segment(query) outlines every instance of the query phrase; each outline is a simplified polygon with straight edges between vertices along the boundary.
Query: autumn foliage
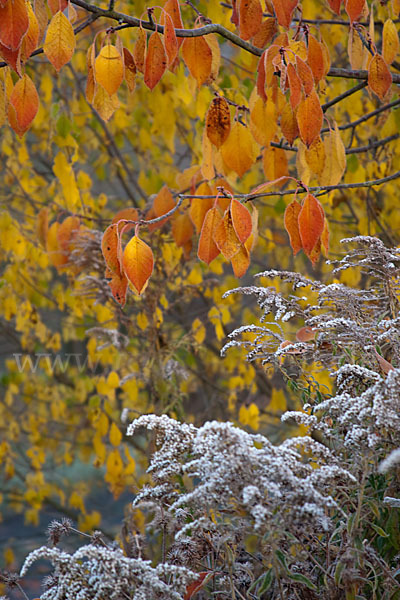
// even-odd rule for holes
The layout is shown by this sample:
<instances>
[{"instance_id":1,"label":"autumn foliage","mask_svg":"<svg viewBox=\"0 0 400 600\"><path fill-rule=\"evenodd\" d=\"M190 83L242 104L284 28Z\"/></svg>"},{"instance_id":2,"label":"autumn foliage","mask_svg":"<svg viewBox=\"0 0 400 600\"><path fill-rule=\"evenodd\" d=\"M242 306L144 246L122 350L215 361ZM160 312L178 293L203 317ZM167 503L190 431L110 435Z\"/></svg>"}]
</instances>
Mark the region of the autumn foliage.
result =
<instances>
[{"instance_id":1,"label":"autumn foliage","mask_svg":"<svg viewBox=\"0 0 400 600\"><path fill-rule=\"evenodd\" d=\"M328 261L343 251L338 240L349 235L379 236L389 247L399 245L398 181L400 177L399 114L399 0L230 0L226 2L169 0L153 6L143 0L94 3L84 0L0 0L0 167L1 171L0 252L3 273L0 285L0 324L4 350L0 365L0 462L1 482L0 499L11 513L22 514L25 522L36 527L46 508L74 517L82 531L93 531L106 519L96 501L96 486L117 498L146 484L149 451L143 440L125 439L126 420L151 413L201 425L208 419L229 420L249 430L271 434L277 444L286 434L303 435L308 427L293 421L282 425L279 418L285 410L298 408L298 398L261 362L245 361L238 346L221 358L220 351L231 329L254 321L246 296L252 294L253 275L267 268L325 277ZM296 325L287 335L272 324L274 352L300 360L305 352L292 344L314 344L319 333L295 311ZM197 565L198 579L184 587L188 599L213 582L215 574L204 563ZM140 510L128 513L129 531L145 532L145 516ZM308 385L330 386L327 369L318 366ZM336 285L361 285L362 275L336 274ZM240 283L248 290L243 297L222 296ZM310 306L315 302L315 289L303 291ZM380 366L392 362L376 348ZM244 333L244 347L252 341L250 331ZM14 562L10 546L5 562ZM308 353L310 372L316 368Z\"/></svg>"}]
</instances>

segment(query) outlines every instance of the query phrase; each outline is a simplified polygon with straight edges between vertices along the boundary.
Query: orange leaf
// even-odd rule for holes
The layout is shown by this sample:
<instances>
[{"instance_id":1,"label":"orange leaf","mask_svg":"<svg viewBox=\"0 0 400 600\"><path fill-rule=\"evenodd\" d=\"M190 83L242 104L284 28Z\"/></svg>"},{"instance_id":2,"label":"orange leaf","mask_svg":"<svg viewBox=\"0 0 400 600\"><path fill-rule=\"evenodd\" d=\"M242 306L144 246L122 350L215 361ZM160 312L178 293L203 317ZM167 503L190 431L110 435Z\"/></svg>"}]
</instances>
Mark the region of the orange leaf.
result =
<instances>
[{"instance_id":1,"label":"orange leaf","mask_svg":"<svg viewBox=\"0 0 400 600\"><path fill-rule=\"evenodd\" d=\"M159 217L165 214L171 210L176 204L174 199L168 187L165 184L154 199L153 204L153 211L155 217ZM157 223L157 227L161 227L168 219L168 218Z\"/></svg>"},{"instance_id":2,"label":"orange leaf","mask_svg":"<svg viewBox=\"0 0 400 600\"><path fill-rule=\"evenodd\" d=\"M135 63L137 70L143 73L145 68L146 50L146 34L144 30L139 26L138 38L135 44L133 54Z\"/></svg>"},{"instance_id":3,"label":"orange leaf","mask_svg":"<svg viewBox=\"0 0 400 600\"><path fill-rule=\"evenodd\" d=\"M212 207L214 203L214 199L211 198L207 199L197 198L193 198L190 205L189 214L191 220L195 227L197 235L201 232L201 231L205 216L208 211ZM211 195L211 190L208 184L204 182L196 189L196 195Z\"/></svg>"},{"instance_id":4,"label":"orange leaf","mask_svg":"<svg viewBox=\"0 0 400 600\"><path fill-rule=\"evenodd\" d=\"M315 82L317 83L323 78L325 73L324 62L324 57L323 52L322 45L314 36L310 35L308 37L308 54L307 61L310 68L314 77Z\"/></svg>"},{"instance_id":5,"label":"orange leaf","mask_svg":"<svg viewBox=\"0 0 400 600\"><path fill-rule=\"evenodd\" d=\"M85 95L88 102L92 105L93 101L95 92L94 63L95 59L95 46L93 43L89 48L86 55L87 59L87 68L88 72L85 91Z\"/></svg>"},{"instance_id":6,"label":"orange leaf","mask_svg":"<svg viewBox=\"0 0 400 600\"><path fill-rule=\"evenodd\" d=\"M241 178L247 170L249 170L255 161L258 153L258 148L248 128L244 126L237 120L231 128L230 134L222 146L221 151L222 157L227 167L236 172Z\"/></svg>"},{"instance_id":7,"label":"orange leaf","mask_svg":"<svg viewBox=\"0 0 400 600\"><path fill-rule=\"evenodd\" d=\"M286 104L282 112L280 124L282 133L290 145L292 145L294 140L299 134L299 130L296 115L292 108L290 104Z\"/></svg>"},{"instance_id":8,"label":"orange leaf","mask_svg":"<svg viewBox=\"0 0 400 600\"><path fill-rule=\"evenodd\" d=\"M240 0L239 5L239 21L240 35L243 40L248 40L254 36L259 30L261 26L263 12L260 0Z\"/></svg>"},{"instance_id":9,"label":"orange leaf","mask_svg":"<svg viewBox=\"0 0 400 600\"><path fill-rule=\"evenodd\" d=\"M122 308L125 306L126 300L126 296L128 285L128 280L124 273L111 273L111 281L108 282L109 287L110 286L112 294L116 301L120 304Z\"/></svg>"},{"instance_id":10,"label":"orange leaf","mask_svg":"<svg viewBox=\"0 0 400 600\"><path fill-rule=\"evenodd\" d=\"M38 22L39 28L39 33L38 40L42 40L46 31L48 23L48 17L47 8L45 0L34 0L34 11Z\"/></svg>"},{"instance_id":11,"label":"orange leaf","mask_svg":"<svg viewBox=\"0 0 400 600\"><path fill-rule=\"evenodd\" d=\"M351 22L356 21L360 16L364 8L365 2L365 0L345 0L345 9L349 17Z\"/></svg>"},{"instance_id":12,"label":"orange leaf","mask_svg":"<svg viewBox=\"0 0 400 600\"><path fill-rule=\"evenodd\" d=\"M316 263L320 257L321 251L321 237L319 237L314 247L308 255L309 258L312 263L314 267Z\"/></svg>"},{"instance_id":13,"label":"orange leaf","mask_svg":"<svg viewBox=\"0 0 400 600\"><path fill-rule=\"evenodd\" d=\"M301 99L302 93L302 85L301 80L296 70L293 65L289 62L287 70L288 81L290 90L290 103L293 110L297 107Z\"/></svg>"},{"instance_id":14,"label":"orange leaf","mask_svg":"<svg viewBox=\"0 0 400 600\"><path fill-rule=\"evenodd\" d=\"M257 77L256 84L258 95L265 101L267 98L265 90L266 77L265 64L266 50L261 56L257 66Z\"/></svg>"},{"instance_id":15,"label":"orange leaf","mask_svg":"<svg viewBox=\"0 0 400 600\"><path fill-rule=\"evenodd\" d=\"M133 207L129 208L123 209L116 214L112 220L112 224L116 224L119 220L139 221L139 215L137 209ZM118 229L119 234L126 225L126 222L120 222ZM124 233L129 231L136 226L133 222L130 226L124 229Z\"/></svg>"},{"instance_id":16,"label":"orange leaf","mask_svg":"<svg viewBox=\"0 0 400 600\"><path fill-rule=\"evenodd\" d=\"M49 7L52 14L53 15L57 13L59 11L64 12L68 5L68 0L47 0L47 3Z\"/></svg>"},{"instance_id":17,"label":"orange leaf","mask_svg":"<svg viewBox=\"0 0 400 600\"><path fill-rule=\"evenodd\" d=\"M241 203L237 200L233 198L230 205L230 209L233 227L238 238L243 245L252 233L252 218L250 213L246 206Z\"/></svg>"},{"instance_id":18,"label":"orange leaf","mask_svg":"<svg viewBox=\"0 0 400 600\"><path fill-rule=\"evenodd\" d=\"M68 257L66 253L61 250L57 235L60 225L58 222L54 222L48 230L47 234L46 245L46 249L48 253L50 259L52 263L57 269L65 265L68 261Z\"/></svg>"},{"instance_id":19,"label":"orange leaf","mask_svg":"<svg viewBox=\"0 0 400 600\"><path fill-rule=\"evenodd\" d=\"M302 101L299 104L297 112L297 120L301 138L304 144L309 147L317 136L319 135L323 121L323 112L316 92L314 91Z\"/></svg>"},{"instance_id":20,"label":"orange leaf","mask_svg":"<svg viewBox=\"0 0 400 600\"><path fill-rule=\"evenodd\" d=\"M231 212L228 209L214 231L214 240L218 248L225 258L229 260L238 252L241 246L241 243L234 229Z\"/></svg>"},{"instance_id":21,"label":"orange leaf","mask_svg":"<svg viewBox=\"0 0 400 600\"><path fill-rule=\"evenodd\" d=\"M250 255L248 250L246 246L242 245L239 250L231 259L231 263L234 273L237 278L241 278L246 272L250 264Z\"/></svg>"},{"instance_id":22,"label":"orange leaf","mask_svg":"<svg viewBox=\"0 0 400 600\"><path fill-rule=\"evenodd\" d=\"M369 65L368 72L368 86L379 98L382 102L392 83L392 76L388 67L381 55L375 54Z\"/></svg>"},{"instance_id":23,"label":"orange leaf","mask_svg":"<svg viewBox=\"0 0 400 600\"><path fill-rule=\"evenodd\" d=\"M177 56L179 46L178 45L178 41L176 36L173 22L171 16L167 13L164 20L164 43L168 66L171 66Z\"/></svg>"},{"instance_id":24,"label":"orange leaf","mask_svg":"<svg viewBox=\"0 0 400 600\"><path fill-rule=\"evenodd\" d=\"M284 149L269 146L264 149L263 156L263 168L265 176L271 181L275 181L277 186L281 186L286 182L285 176L289 174L288 169L288 165L286 153Z\"/></svg>"},{"instance_id":25,"label":"orange leaf","mask_svg":"<svg viewBox=\"0 0 400 600\"><path fill-rule=\"evenodd\" d=\"M24 62L30 57L32 53L37 47L39 39L39 25L38 20L29 2L28 1L26 5L28 11L29 25L28 29L22 41L21 48L21 61Z\"/></svg>"},{"instance_id":26,"label":"orange leaf","mask_svg":"<svg viewBox=\"0 0 400 600\"><path fill-rule=\"evenodd\" d=\"M57 12L53 17L48 27L43 48L45 54L54 67L58 71L70 60L74 52L76 42L73 27L65 15L61 12Z\"/></svg>"},{"instance_id":27,"label":"orange leaf","mask_svg":"<svg viewBox=\"0 0 400 600\"><path fill-rule=\"evenodd\" d=\"M305 63L299 56L296 56L296 63L297 73L304 89L306 96L310 95L314 89L314 76L310 66Z\"/></svg>"},{"instance_id":28,"label":"orange leaf","mask_svg":"<svg viewBox=\"0 0 400 600\"><path fill-rule=\"evenodd\" d=\"M159 32L153 32L150 37L148 42L148 46L145 63L144 82L151 91L159 81L166 70L167 63L167 59L162 41Z\"/></svg>"},{"instance_id":29,"label":"orange leaf","mask_svg":"<svg viewBox=\"0 0 400 600\"><path fill-rule=\"evenodd\" d=\"M7 48L11 50L17 50L21 43L22 39L29 27L29 21L28 12L25 0L10 0L4 5L0 4L0 42Z\"/></svg>"},{"instance_id":30,"label":"orange leaf","mask_svg":"<svg viewBox=\"0 0 400 600\"><path fill-rule=\"evenodd\" d=\"M212 63L212 53L211 49L203 37L185 38L182 45L182 53L184 61L189 70L190 74L195 78L199 87L207 80L211 73Z\"/></svg>"},{"instance_id":31,"label":"orange leaf","mask_svg":"<svg viewBox=\"0 0 400 600\"><path fill-rule=\"evenodd\" d=\"M294 199L286 208L284 215L284 222L285 228L289 236L290 240L290 244L295 255L303 248L299 230L299 225L298 220L299 214L301 210L301 205Z\"/></svg>"},{"instance_id":32,"label":"orange leaf","mask_svg":"<svg viewBox=\"0 0 400 600\"><path fill-rule=\"evenodd\" d=\"M123 252L122 261L123 269L129 281L134 287L139 295L143 292L152 273L154 262L152 250L149 246L136 235L128 242Z\"/></svg>"},{"instance_id":33,"label":"orange leaf","mask_svg":"<svg viewBox=\"0 0 400 600\"><path fill-rule=\"evenodd\" d=\"M382 34L382 52L383 58L387 64L391 64L395 59L399 51L399 39L397 30L392 20L387 19L384 24Z\"/></svg>"},{"instance_id":34,"label":"orange leaf","mask_svg":"<svg viewBox=\"0 0 400 600\"><path fill-rule=\"evenodd\" d=\"M222 97L217 97L212 100L206 116L206 130L209 140L218 148L225 142L229 135L231 127L229 106L227 101Z\"/></svg>"},{"instance_id":35,"label":"orange leaf","mask_svg":"<svg viewBox=\"0 0 400 600\"><path fill-rule=\"evenodd\" d=\"M172 225L172 234L174 239L177 246L180 247L184 246L192 237L194 232L192 223L188 215L186 213L177 215L173 220Z\"/></svg>"},{"instance_id":36,"label":"orange leaf","mask_svg":"<svg viewBox=\"0 0 400 600\"><path fill-rule=\"evenodd\" d=\"M298 3L298 0L272 0L272 2L278 22L281 25L286 28L289 28L292 19L293 13Z\"/></svg>"},{"instance_id":37,"label":"orange leaf","mask_svg":"<svg viewBox=\"0 0 400 600\"><path fill-rule=\"evenodd\" d=\"M272 39L277 32L277 20L273 17L269 17L264 21L263 21L260 28L253 38L252 42L254 46L260 48L264 48Z\"/></svg>"},{"instance_id":38,"label":"orange leaf","mask_svg":"<svg viewBox=\"0 0 400 600\"><path fill-rule=\"evenodd\" d=\"M124 78L124 65L121 54L115 46L107 43L101 50L95 61L95 77L96 83L102 86L106 91L110 97L117 92Z\"/></svg>"},{"instance_id":39,"label":"orange leaf","mask_svg":"<svg viewBox=\"0 0 400 600\"><path fill-rule=\"evenodd\" d=\"M322 245L324 248L324 252L326 256L328 255L329 251L329 240L330 234L329 229L328 222L325 218L324 227L324 229L321 235L321 241Z\"/></svg>"},{"instance_id":40,"label":"orange leaf","mask_svg":"<svg viewBox=\"0 0 400 600\"><path fill-rule=\"evenodd\" d=\"M0 43L0 55L9 66L20 76L22 75L21 68L21 53L22 45L16 50L12 50Z\"/></svg>"},{"instance_id":41,"label":"orange leaf","mask_svg":"<svg viewBox=\"0 0 400 600\"><path fill-rule=\"evenodd\" d=\"M317 199L312 195L308 193L303 204L298 216L299 231L303 249L307 256L309 256L316 245L324 229L324 221L325 221L323 208Z\"/></svg>"},{"instance_id":42,"label":"orange leaf","mask_svg":"<svg viewBox=\"0 0 400 600\"><path fill-rule=\"evenodd\" d=\"M71 244L73 240L78 232L80 225L79 217L69 216L62 222L58 229L57 233L57 237L61 250L68 256L70 252L71 248Z\"/></svg>"},{"instance_id":43,"label":"orange leaf","mask_svg":"<svg viewBox=\"0 0 400 600\"><path fill-rule=\"evenodd\" d=\"M209 264L221 253L214 241L214 232L218 225L222 219L218 208L214 207L207 211L204 220L200 235L197 255L199 259L208 264Z\"/></svg>"},{"instance_id":44,"label":"orange leaf","mask_svg":"<svg viewBox=\"0 0 400 600\"><path fill-rule=\"evenodd\" d=\"M119 246L120 242L116 224L111 224L105 231L102 238L102 244L101 242L102 251L106 264L112 273L121 274L121 267L119 255Z\"/></svg>"},{"instance_id":45,"label":"orange leaf","mask_svg":"<svg viewBox=\"0 0 400 600\"><path fill-rule=\"evenodd\" d=\"M136 83L136 67L135 62L133 56L129 50L125 47L123 48L124 64L124 76L129 92L131 93L134 91Z\"/></svg>"},{"instance_id":46,"label":"orange leaf","mask_svg":"<svg viewBox=\"0 0 400 600\"><path fill-rule=\"evenodd\" d=\"M172 20L175 29L183 29L183 24L181 16L180 8L178 0L167 0L164 5L164 9L170 16ZM178 49L183 42L183 38L177 38ZM162 12L161 19L161 24L164 24L165 20L164 14Z\"/></svg>"},{"instance_id":47,"label":"orange leaf","mask_svg":"<svg viewBox=\"0 0 400 600\"><path fill-rule=\"evenodd\" d=\"M300 342L307 342L312 340L315 339L316 334L317 330L313 328L308 326L305 326L301 328L296 332L296 339Z\"/></svg>"},{"instance_id":48,"label":"orange leaf","mask_svg":"<svg viewBox=\"0 0 400 600\"><path fill-rule=\"evenodd\" d=\"M336 13L338 15L340 15L340 11L342 0L327 0L330 7L332 11Z\"/></svg>"},{"instance_id":49,"label":"orange leaf","mask_svg":"<svg viewBox=\"0 0 400 600\"><path fill-rule=\"evenodd\" d=\"M22 78L18 80L10 96L10 104L14 107L16 119L21 130L26 131L30 126L37 113L39 106L39 98L34 84L28 75L24 74Z\"/></svg>"},{"instance_id":50,"label":"orange leaf","mask_svg":"<svg viewBox=\"0 0 400 600\"><path fill-rule=\"evenodd\" d=\"M201 572L198 574L199 576L197 580L187 586L185 593L184 600L191 600L191 599L203 586L206 582L208 578L207 577L208 575L212 576L215 574L207 572Z\"/></svg>"}]
</instances>

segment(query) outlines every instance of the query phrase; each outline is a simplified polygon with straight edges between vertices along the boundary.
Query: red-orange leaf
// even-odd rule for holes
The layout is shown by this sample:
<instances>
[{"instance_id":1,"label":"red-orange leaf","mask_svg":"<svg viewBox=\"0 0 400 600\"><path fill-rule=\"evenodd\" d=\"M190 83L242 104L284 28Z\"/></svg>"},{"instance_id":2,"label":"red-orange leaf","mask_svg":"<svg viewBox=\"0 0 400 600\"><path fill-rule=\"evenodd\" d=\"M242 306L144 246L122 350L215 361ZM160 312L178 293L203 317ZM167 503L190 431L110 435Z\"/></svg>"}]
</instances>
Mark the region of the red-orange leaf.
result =
<instances>
[{"instance_id":1,"label":"red-orange leaf","mask_svg":"<svg viewBox=\"0 0 400 600\"><path fill-rule=\"evenodd\" d=\"M111 289L112 294L116 301L120 304L122 308L125 306L128 283L128 280L124 273L119 274L115 273L112 273L111 279L108 283Z\"/></svg>"},{"instance_id":2,"label":"red-orange leaf","mask_svg":"<svg viewBox=\"0 0 400 600\"><path fill-rule=\"evenodd\" d=\"M304 89L306 96L310 95L314 89L314 76L310 66L305 63L299 56L296 56L296 63L297 73Z\"/></svg>"},{"instance_id":3,"label":"red-orange leaf","mask_svg":"<svg viewBox=\"0 0 400 600\"><path fill-rule=\"evenodd\" d=\"M298 216L299 231L303 249L307 256L309 256L316 245L324 229L324 212L322 207L318 200L311 194L307 194Z\"/></svg>"},{"instance_id":4,"label":"red-orange leaf","mask_svg":"<svg viewBox=\"0 0 400 600\"><path fill-rule=\"evenodd\" d=\"M124 272L130 282L134 287L139 295L143 292L152 273L154 262L153 254L151 248L142 240L136 235L128 242L124 250L122 258L122 263Z\"/></svg>"},{"instance_id":5,"label":"red-orange leaf","mask_svg":"<svg viewBox=\"0 0 400 600\"><path fill-rule=\"evenodd\" d=\"M63 12L67 7L68 5L68 0L47 0L47 3L49 7L52 14L53 15L57 13L59 11Z\"/></svg>"},{"instance_id":6,"label":"red-orange leaf","mask_svg":"<svg viewBox=\"0 0 400 600\"><path fill-rule=\"evenodd\" d=\"M292 145L294 140L299 134L299 130L297 122L296 115L292 108L290 104L286 104L282 112L280 125L283 136L286 138L290 145Z\"/></svg>"},{"instance_id":7,"label":"red-orange leaf","mask_svg":"<svg viewBox=\"0 0 400 600\"><path fill-rule=\"evenodd\" d=\"M302 83L300 78L296 70L293 65L289 62L287 70L288 81L290 90L290 103L293 110L297 107L301 99L302 93Z\"/></svg>"},{"instance_id":8,"label":"red-orange leaf","mask_svg":"<svg viewBox=\"0 0 400 600\"><path fill-rule=\"evenodd\" d=\"M237 200L233 198L231 202L230 209L233 226L236 234L241 243L244 244L251 234L252 232L252 218L250 213L246 206L242 204Z\"/></svg>"},{"instance_id":9,"label":"red-orange leaf","mask_svg":"<svg viewBox=\"0 0 400 600\"><path fill-rule=\"evenodd\" d=\"M253 37L257 33L261 26L263 12L260 0L240 0L239 7L239 21L240 35L242 39L247 40Z\"/></svg>"},{"instance_id":10,"label":"red-orange leaf","mask_svg":"<svg viewBox=\"0 0 400 600\"><path fill-rule=\"evenodd\" d=\"M338 15L340 15L340 11L342 0L327 0L330 7L332 11L336 13Z\"/></svg>"},{"instance_id":11,"label":"red-orange leaf","mask_svg":"<svg viewBox=\"0 0 400 600\"><path fill-rule=\"evenodd\" d=\"M228 137L231 127L230 112L228 102L222 97L217 97L213 99L206 116L206 130L209 140L218 148L223 144Z\"/></svg>"},{"instance_id":12,"label":"red-orange leaf","mask_svg":"<svg viewBox=\"0 0 400 600\"><path fill-rule=\"evenodd\" d=\"M349 17L351 22L356 21L360 16L364 8L365 4L365 0L345 0L345 9Z\"/></svg>"},{"instance_id":13,"label":"red-orange leaf","mask_svg":"<svg viewBox=\"0 0 400 600\"><path fill-rule=\"evenodd\" d=\"M21 46L21 61L24 62L29 58L32 53L37 47L39 39L39 25L38 20L29 2L28 1L27 5L29 24L28 30L23 38Z\"/></svg>"},{"instance_id":14,"label":"red-orange leaf","mask_svg":"<svg viewBox=\"0 0 400 600\"><path fill-rule=\"evenodd\" d=\"M298 0L272 0L272 2L278 22L281 25L286 28L289 28L293 15L293 13L298 3Z\"/></svg>"},{"instance_id":15,"label":"red-orange leaf","mask_svg":"<svg viewBox=\"0 0 400 600\"><path fill-rule=\"evenodd\" d=\"M103 235L101 244L102 250L103 255L107 266L112 273L121 274L121 268L119 256L119 237L116 224L111 224L105 231Z\"/></svg>"},{"instance_id":16,"label":"red-orange leaf","mask_svg":"<svg viewBox=\"0 0 400 600\"><path fill-rule=\"evenodd\" d=\"M22 39L29 27L29 20L27 8L25 0L10 0L4 5L0 5L0 42L6 47L12 50L17 50L21 43Z\"/></svg>"},{"instance_id":17,"label":"red-orange leaf","mask_svg":"<svg viewBox=\"0 0 400 600\"><path fill-rule=\"evenodd\" d=\"M10 102L14 108L17 121L20 128L25 131L29 128L38 111L39 105L39 98L34 84L28 75L24 74L22 78L18 80L10 96Z\"/></svg>"},{"instance_id":18,"label":"red-orange leaf","mask_svg":"<svg viewBox=\"0 0 400 600\"><path fill-rule=\"evenodd\" d=\"M184 600L191 600L195 593L197 593L206 582L210 578L206 576L212 576L215 574L205 571L198 574L199 576L197 580L187 586L185 593Z\"/></svg>"},{"instance_id":19,"label":"red-orange leaf","mask_svg":"<svg viewBox=\"0 0 400 600\"><path fill-rule=\"evenodd\" d=\"M168 187L169 186L164 185L163 187L154 199L153 204L153 212L155 217L159 217L165 214L171 210L176 204L174 199ZM154 228L161 227L166 221L168 219L163 220L156 224Z\"/></svg>"},{"instance_id":20,"label":"red-orange leaf","mask_svg":"<svg viewBox=\"0 0 400 600\"><path fill-rule=\"evenodd\" d=\"M209 210L205 216L199 240L198 251L198 258L209 265L220 253L220 251L214 241L214 232L221 220L221 215L218 208L214 207Z\"/></svg>"},{"instance_id":21,"label":"red-orange leaf","mask_svg":"<svg viewBox=\"0 0 400 600\"><path fill-rule=\"evenodd\" d=\"M392 83L392 76L388 67L385 61L381 55L375 54L369 65L368 72L368 83L369 87L379 98L382 101L386 95Z\"/></svg>"},{"instance_id":22,"label":"red-orange leaf","mask_svg":"<svg viewBox=\"0 0 400 600\"><path fill-rule=\"evenodd\" d=\"M289 235L290 241L294 256L303 248L299 230L299 225L298 220L299 214L301 210L301 205L294 199L286 208L284 215L284 221L285 229Z\"/></svg>"},{"instance_id":23,"label":"red-orange leaf","mask_svg":"<svg viewBox=\"0 0 400 600\"><path fill-rule=\"evenodd\" d=\"M319 135L323 121L323 112L316 92L314 89L311 94L301 101L297 110L297 120L302 141L309 147L317 136Z\"/></svg>"},{"instance_id":24,"label":"red-orange leaf","mask_svg":"<svg viewBox=\"0 0 400 600\"><path fill-rule=\"evenodd\" d=\"M175 33L175 28L171 16L167 13L164 20L164 43L168 66L171 66L177 56L179 46L178 45L178 40Z\"/></svg>"},{"instance_id":25,"label":"red-orange leaf","mask_svg":"<svg viewBox=\"0 0 400 600\"><path fill-rule=\"evenodd\" d=\"M183 24L181 16L180 8L178 0L167 0L164 5L164 9L170 16L172 20L175 29L183 29ZM178 49L183 42L183 38L177 38ZM161 24L164 24L165 20L163 13L161 16Z\"/></svg>"},{"instance_id":26,"label":"red-orange leaf","mask_svg":"<svg viewBox=\"0 0 400 600\"><path fill-rule=\"evenodd\" d=\"M22 45L16 50L12 50L0 43L0 55L9 66L20 76L22 75L21 68L21 53Z\"/></svg>"},{"instance_id":27,"label":"red-orange leaf","mask_svg":"<svg viewBox=\"0 0 400 600\"><path fill-rule=\"evenodd\" d=\"M212 63L212 52L210 47L202 36L201 37L185 38L182 47L182 53L184 61L189 70L190 74L195 78L199 87L207 80L211 73Z\"/></svg>"},{"instance_id":28,"label":"red-orange leaf","mask_svg":"<svg viewBox=\"0 0 400 600\"><path fill-rule=\"evenodd\" d=\"M277 32L277 20L273 17L269 17L264 21L263 21L260 28L254 37L252 41L253 45L259 48L264 48L271 40Z\"/></svg>"},{"instance_id":29,"label":"red-orange leaf","mask_svg":"<svg viewBox=\"0 0 400 600\"><path fill-rule=\"evenodd\" d=\"M149 39L145 63L144 82L151 91L159 81L166 70L167 63L167 59L162 41L159 32L154 32Z\"/></svg>"},{"instance_id":30,"label":"red-orange leaf","mask_svg":"<svg viewBox=\"0 0 400 600\"><path fill-rule=\"evenodd\" d=\"M312 340L315 339L315 338L317 331L316 329L308 326L304 326L299 329L296 333L296 339L300 342L307 342Z\"/></svg>"},{"instance_id":31,"label":"red-orange leaf","mask_svg":"<svg viewBox=\"0 0 400 600\"><path fill-rule=\"evenodd\" d=\"M322 45L314 36L310 35L308 37L308 56L307 60L310 68L314 77L315 82L318 83L324 76L325 72L324 61L324 57Z\"/></svg>"}]
</instances>

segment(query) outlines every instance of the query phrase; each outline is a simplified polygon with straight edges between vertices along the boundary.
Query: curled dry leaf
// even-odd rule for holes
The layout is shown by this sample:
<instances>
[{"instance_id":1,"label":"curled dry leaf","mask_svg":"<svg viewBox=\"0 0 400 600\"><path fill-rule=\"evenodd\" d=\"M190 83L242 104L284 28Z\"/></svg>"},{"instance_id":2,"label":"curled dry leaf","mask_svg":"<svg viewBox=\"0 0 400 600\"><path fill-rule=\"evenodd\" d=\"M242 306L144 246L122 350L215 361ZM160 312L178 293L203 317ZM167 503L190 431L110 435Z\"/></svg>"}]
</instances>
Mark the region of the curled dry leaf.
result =
<instances>
[{"instance_id":1,"label":"curled dry leaf","mask_svg":"<svg viewBox=\"0 0 400 600\"><path fill-rule=\"evenodd\" d=\"M136 235L127 243L122 256L122 264L124 272L126 276L139 295L144 291L146 287L153 270L154 260L151 248L142 240Z\"/></svg>"},{"instance_id":2,"label":"curled dry leaf","mask_svg":"<svg viewBox=\"0 0 400 600\"><path fill-rule=\"evenodd\" d=\"M316 335L317 331L316 329L308 326L304 326L299 329L296 333L296 339L300 342L305 342L309 341L314 340Z\"/></svg>"}]
</instances>

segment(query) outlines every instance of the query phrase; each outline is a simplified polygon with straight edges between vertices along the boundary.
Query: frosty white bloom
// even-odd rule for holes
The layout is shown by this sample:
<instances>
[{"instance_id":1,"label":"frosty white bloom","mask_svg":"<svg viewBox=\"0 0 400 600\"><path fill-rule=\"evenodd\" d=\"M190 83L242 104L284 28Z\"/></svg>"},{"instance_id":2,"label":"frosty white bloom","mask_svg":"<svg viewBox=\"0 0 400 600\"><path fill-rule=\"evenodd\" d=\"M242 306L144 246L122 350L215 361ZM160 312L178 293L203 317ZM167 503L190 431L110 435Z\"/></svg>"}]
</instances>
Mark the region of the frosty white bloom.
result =
<instances>
[{"instance_id":1,"label":"frosty white bloom","mask_svg":"<svg viewBox=\"0 0 400 600\"><path fill-rule=\"evenodd\" d=\"M381 473L385 473L395 466L399 464L400 462L400 448L397 448L390 453L380 464L378 470Z\"/></svg>"}]
</instances>

